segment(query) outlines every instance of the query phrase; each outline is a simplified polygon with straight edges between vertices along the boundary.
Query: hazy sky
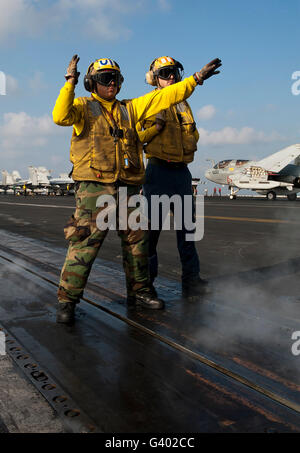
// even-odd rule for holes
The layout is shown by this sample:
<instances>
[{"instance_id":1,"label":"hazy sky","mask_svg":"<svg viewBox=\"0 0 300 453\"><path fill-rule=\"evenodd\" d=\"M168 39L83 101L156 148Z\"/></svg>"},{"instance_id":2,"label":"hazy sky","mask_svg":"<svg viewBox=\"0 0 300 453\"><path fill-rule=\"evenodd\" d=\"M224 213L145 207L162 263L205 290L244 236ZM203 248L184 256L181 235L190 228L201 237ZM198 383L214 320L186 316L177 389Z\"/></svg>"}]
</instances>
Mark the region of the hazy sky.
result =
<instances>
[{"instance_id":1,"label":"hazy sky","mask_svg":"<svg viewBox=\"0 0 300 453\"><path fill-rule=\"evenodd\" d=\"M292 95L292 75L300 69L299 39L300 0L253 0L249 2L238 0L185 1L175 0L0 0L0 46L1 58L0 69L6 76L6 95L0 95L0 169L19 170L23 178L28 176L27 165L45 166L55 174L70 171L69 146L72 129L53 125L51 113L57 96L64 81L64 72L74 52L80 55L79 69L81 75L75 96L87 95L83 87L82 80L90 62L100 57L111 57L119 63L125 80L118 99L136 97L152 89L145 81L145 73L154 57L165 55L173 56L182 63L187 77L215 57L222 58L223 65L221 74L207 81L204 86L198 87L189 100L201 135L195 161L190 167L194 177L202 177L207 166L206 158L218 160L228 158L260 158L291 144L300 142L300 96Z\"/></svg>"}]
</instances>

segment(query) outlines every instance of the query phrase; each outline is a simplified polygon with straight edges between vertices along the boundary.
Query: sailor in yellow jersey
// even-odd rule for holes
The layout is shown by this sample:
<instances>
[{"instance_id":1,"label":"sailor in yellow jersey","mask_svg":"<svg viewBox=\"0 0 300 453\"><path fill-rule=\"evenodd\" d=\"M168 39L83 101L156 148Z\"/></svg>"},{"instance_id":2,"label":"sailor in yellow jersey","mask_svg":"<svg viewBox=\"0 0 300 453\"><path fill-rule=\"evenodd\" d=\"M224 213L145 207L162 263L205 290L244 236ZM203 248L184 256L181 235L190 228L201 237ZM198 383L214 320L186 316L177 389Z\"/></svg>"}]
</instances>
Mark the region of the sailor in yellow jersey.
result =
<instances>
[{"instance_id":1,"label":"sailor in yellow jersey","mask_svg":"<svg viewBox=\"0 0 300 453\"><path fill-rule=\"evenodd\" d=\"M99 195L112 195L118 204L118 187L127 187L128 197L139 193L140 187L144 180L145 169L143 164L142 147L135 129L136 123L156 114L161 110L183 101L191 95L200 79L201 71L177 84L162 91L151 92L141 97L130 100L119 101L115 98L121 87L124 80L117 62L109 58L102 58L91 63L84 78L84 87L91 93L91 97L82 97L74 99L74 89L80 74L77 70L78 56L74 55L68 67L66 76L67 81L61 90L53 111L53 121L60 126L73 126L73 132L71 141L70 158L73 165L72 177L75 182L76 210L65 229L65 236L70 242L66 259L62 270L58 295L59 302L57 314L57 322L70 323L74 321L75 307L83 293L92 265L105 238L108 230L98 230L95 220L101 209L95 205ZM123 263L126 276L127 292L127 301L129 305L140 305L145 308L160 309L164 307L164 302L158 298L150 283L148 271L148 249L147 236L143 230L133 231L128 226L127 230L118 229L118 233L121 238L123 253ZM209 70L217 68L213 63Z\"/></svg>"},{"instance_id":2,"label":"sailor in yellow jersey","mask_svg":"<svg viewBox=\"0 0 300 453\"><path fill-rule=\"evenodd\" d=\"M145 118L137 124L137 130L140 140L144 144L144 148L148 161L146 172L146 181L144 185L144 194L147 198L150 218L151 214L151 197L167 195L171 198L175 195L180 196L182 203L182 211L185 212L184 204L187 196L193 197L191 174L187 166L194 158L194 154L197 149L197 143L199 136L190 106L187 101L183 101L166 109L162 109L158 114ZM194 242L186 240L186 232L184 219L182 219L182 229L176 231L177 237L177 244L182 266L182 288L183 296L191 298L208 291L207 280L201 280L199 259ZM182 64L169 56L164 56L156 59L152 62L146 76L146 81L157 88L151 93L163 92L181 83L183 68ZM153 230L149 232L149 270L152 284L158 273L158 265L157 246L164 219L160 218L159 230ZM219 73L216 69L221 65L221 61L217 59L208 64L209 69L200 71L194 75L196 81L200 84L211 76Z\"/></svg>"}]
</instances>

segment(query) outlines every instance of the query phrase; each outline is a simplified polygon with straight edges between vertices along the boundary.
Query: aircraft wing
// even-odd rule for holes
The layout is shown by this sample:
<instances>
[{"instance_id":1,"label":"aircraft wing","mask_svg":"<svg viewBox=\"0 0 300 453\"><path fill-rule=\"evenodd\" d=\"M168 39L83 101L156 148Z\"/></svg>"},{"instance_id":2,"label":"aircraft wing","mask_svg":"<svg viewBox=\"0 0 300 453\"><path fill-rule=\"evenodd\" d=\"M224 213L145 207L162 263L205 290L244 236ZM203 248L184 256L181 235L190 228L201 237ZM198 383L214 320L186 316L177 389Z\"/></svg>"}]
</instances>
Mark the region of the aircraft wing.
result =
<instances>
[{"instance_id":1,"label":"aircraft wing","mask_svg":"<svg viewBox=\"0 0 300 453\"><path fill-rule=\"evenodd\" d=\"M261 160L256 162L255 165L259 166L268 171L277 172L281 170L287 165L294 159L300 155L300 144L296 144L285 148Z\"/></svg>"}]
</instances>

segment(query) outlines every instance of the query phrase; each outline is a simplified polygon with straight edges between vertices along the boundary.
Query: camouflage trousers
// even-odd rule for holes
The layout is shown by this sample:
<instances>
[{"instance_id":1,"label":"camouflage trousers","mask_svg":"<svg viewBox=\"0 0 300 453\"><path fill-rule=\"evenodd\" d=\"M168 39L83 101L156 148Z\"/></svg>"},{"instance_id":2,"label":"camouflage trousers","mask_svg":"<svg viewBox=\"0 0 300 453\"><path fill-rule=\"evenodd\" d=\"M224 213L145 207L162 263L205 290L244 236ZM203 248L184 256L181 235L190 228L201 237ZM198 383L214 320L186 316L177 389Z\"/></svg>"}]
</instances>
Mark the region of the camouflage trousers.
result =
<instances>
[{"instance_id":1,"label":"camouflage trousers","mask_svg":"<svg viewBox=\"0 0 300 453\"><path fill-rule=\"evenodd\" d=\"M117 209L116 213L118 234L121 239L123 258L123 265L126 277L127 295L131 296L140 290L149 287L148 268L148 233L140 229L136 231L131 230L128 226L126 230L119 230L118 214L119 200L118 194L119 184L103 184L96 182L79 182L77 186L75 195L76 199L76 211L69 220L64 230L66 239L70 241L66 258L61 273L58 295L59 302L78 302L82 295L94 261L109 229L101 230L97 228L96 220L98 215L104 207L97 207L96 203L99 196L104 195L112 195L115 200ZM122 184L127 190L128 197L139 193L140 187ZM128 217L132 211L136 208L128 208Z\"/></svg>"}]
</instances>

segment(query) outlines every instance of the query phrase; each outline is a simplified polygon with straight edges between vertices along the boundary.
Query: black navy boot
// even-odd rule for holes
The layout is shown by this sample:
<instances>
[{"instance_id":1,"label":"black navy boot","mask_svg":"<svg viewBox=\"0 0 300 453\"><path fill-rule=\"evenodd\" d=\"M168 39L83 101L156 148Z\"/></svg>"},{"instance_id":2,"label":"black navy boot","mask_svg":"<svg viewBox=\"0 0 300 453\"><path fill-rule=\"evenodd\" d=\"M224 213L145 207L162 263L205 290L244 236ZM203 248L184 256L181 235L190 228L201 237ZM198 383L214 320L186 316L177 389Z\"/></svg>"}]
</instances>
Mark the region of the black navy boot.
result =
<instances>
[{"instance_id":1,"label":"black navy boot","mask_svg":"<svg viewBox=\"0 0 300 453\"><path fill-rule=\"evenodd\" d=\"M128 306L140 306L144 308L151 309L163 309L165 305L163 300L157 297L157 294L155 290L150 288L145 288L132 295L127 297L127 302Z\"/></svg>"},{"instance_id":2,"label":"black navy boot","mask_svg":"<svg viewBox=\"0 0 300 453\"><path fill-rule=\"evenodd\" d=\"M185 298L190 299L194 299L200 296L205 295L211 293L211 289L207 280L199 278L201 277L199 276L195 277L193 277L189 279L186 279L182 281L182 296Z\"/></svg>"},{"instance_id":3,"label":"black navy boot","mask_svg":"<svg viewBox=\"0 0 300 453\"><path fill-rule=\"evenodd\" d=\"M56 322L59 323L69 324L73 324L75 320L75 309L76 303L72 302L59 302L58 305L56 318Z\"/></svg>"}]
</instances>

